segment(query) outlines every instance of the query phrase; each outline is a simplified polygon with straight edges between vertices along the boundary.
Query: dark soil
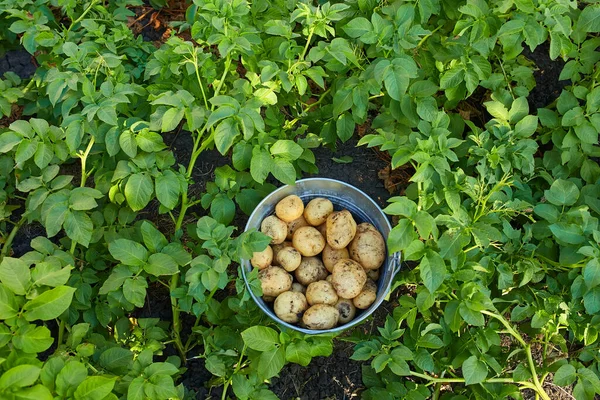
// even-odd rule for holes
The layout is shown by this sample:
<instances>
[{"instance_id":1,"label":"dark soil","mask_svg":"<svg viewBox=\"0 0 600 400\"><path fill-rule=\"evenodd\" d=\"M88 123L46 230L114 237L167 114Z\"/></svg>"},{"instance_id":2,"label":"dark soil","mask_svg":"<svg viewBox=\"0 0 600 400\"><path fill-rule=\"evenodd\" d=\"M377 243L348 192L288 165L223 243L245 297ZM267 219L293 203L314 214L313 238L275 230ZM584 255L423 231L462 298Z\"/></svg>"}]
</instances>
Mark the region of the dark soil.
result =
<instances>
[{"instance_id":1,"label":"dark soil","mask_svg":"<svg viewBox=\"0 0 600 400\"><path fill-rule=\"evenodd\" d=\"M35 60L28 52L23 49L7 51L5 55L0 58L0 77L6 72L15 72L20 78L25 79L30 78L35 73L36 69Z\"/></svg>"},{"instance_id":2,"label":"dark soil","mask_svg":"<svg viewBox=\"0 0 600 400\"><path fill-rule=\"evenodd\" d=\"M536 87L529 93L528 102L533 112L538 108L546 107L559 97L561 92L564 87L570 84L569 80L560 81L559 77L565 63L561 59L551 60L549 56L549 41L537 47L533 53L526 47L522 53L525 57L535 62L537 68L534 72L534 77L536 81Z\"/></svg>"}]
</instances>

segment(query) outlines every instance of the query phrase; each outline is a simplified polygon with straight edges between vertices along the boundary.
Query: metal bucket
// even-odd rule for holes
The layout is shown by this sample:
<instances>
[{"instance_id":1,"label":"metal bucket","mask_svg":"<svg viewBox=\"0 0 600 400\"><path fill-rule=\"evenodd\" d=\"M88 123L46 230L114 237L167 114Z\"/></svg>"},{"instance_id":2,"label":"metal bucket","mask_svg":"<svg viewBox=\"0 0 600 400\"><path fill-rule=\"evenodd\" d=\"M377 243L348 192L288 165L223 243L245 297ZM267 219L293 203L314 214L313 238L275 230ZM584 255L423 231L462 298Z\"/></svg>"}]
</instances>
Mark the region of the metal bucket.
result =
<instances>
[{"instance_id":1,"label":"metal bucket","mask_svg":"<svg viewBox=\"0 0 600 400\"><path fill-rule=\"evenodd\" d=\"M294 194L300 197L305 204L313 198L320 197L329 199L333 204L335 210L347 209L351 212L357 223L368 222L375 226L386 240L392 228L388 219L381 209L370 197L360 190L346 183L336 180L324 178L310 178L297 181L294 186L288 185L279 188L270 194L260 202L249 218L245 228L246 231L255 228L259 230L263 219L273 214L276 204L286 196ZM394 277L400 270L400 253L388 254L388 255L380 269L377 297L374 303L366 310L358 310L355 318L348 323L328 330L311 330L287 323L278 318L271 307L261 298L255 295L248 284L246 273L252 270L249 260L242 260L242 271L244 279L253 299L266 314L280 324L294 330L309 334L314 334L338 332L359 324L375 311L387 295Z\"/></svg>"}]
</instances>

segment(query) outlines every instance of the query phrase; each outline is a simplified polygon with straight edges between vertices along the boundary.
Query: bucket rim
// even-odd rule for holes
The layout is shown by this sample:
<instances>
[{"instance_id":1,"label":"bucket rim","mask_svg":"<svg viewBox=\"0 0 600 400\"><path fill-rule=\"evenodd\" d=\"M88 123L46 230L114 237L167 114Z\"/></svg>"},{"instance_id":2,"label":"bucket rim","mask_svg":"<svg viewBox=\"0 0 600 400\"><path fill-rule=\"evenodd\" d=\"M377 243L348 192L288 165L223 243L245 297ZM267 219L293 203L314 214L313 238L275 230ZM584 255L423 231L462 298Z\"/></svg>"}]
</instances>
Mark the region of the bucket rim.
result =
<instances>
[{"instance_id":1,"label":"bucket rim","mask_svg":"<svg viewBox=\"0 0 600 400\"><path fill-rule=\"evenodd\" d=\"M283 321L272 312L270 313L265 310L266 304L260 297L255 295L251 288L246 275L246 269L250 262L249 260L241 259L240 266L245 284L253 300L262 311L279 325L283 325L287 328L307 334L314 335L337 333L347 330L359 324L375 312L388 295L392 283L395 276L400 271L400 261L401 257L400 252L389 253L386 242L386 251L387 255L386 260L387 265L386 270L391 276L386 287L382 288L383 292L369 308L364 310L362 314L346 324L329 329L323 330L308 329ZM293 185L283 185L270 193L263 199L259 202L250 215L243 232L245 232L256 227L250 225L256 212L272 199L276 194L300 183L313 182L330 182L344 186L356 191L360 195L371 203L381 214L385 222L385 226L390 232L392 229L391 223L382 209L371 197L362 190L346 182L330 178L324 178L315 177L297 180Z\"/></svg>"}]
</instances>

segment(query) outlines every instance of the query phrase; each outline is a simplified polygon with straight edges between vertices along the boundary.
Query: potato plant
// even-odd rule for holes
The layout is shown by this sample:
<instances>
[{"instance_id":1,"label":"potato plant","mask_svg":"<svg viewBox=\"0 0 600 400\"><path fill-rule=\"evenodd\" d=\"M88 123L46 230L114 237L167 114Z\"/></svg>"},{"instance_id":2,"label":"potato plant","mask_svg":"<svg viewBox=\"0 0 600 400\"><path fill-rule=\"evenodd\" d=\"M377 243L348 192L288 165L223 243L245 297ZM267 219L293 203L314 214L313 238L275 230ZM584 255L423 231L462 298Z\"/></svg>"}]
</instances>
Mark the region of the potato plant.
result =
<instances>
[{"instance_id":1,"label":"potato plant","mask_svg":"<svg viewBox=\"0 0 600 400\"><path fill-rule=\"evenodd\" d=\"M36 60L36 74L23 80L10 73L0 77L0 398L150 399L193 398L179 380L190 358L201 358L212 377L210 385L222 386L222 398L255 399L275 398L267 382L280 373L286 362L308 365L313 357L332 354L332 336L307 336L278 327L262 315L237 274L236 263L266 249L272 239L260 233L236 231L232 223L240 212L248 214L278 183L291 183L304 174L316 173L314 148L348 141L360 127L360 143L389 154L392 169L401 169L411 176L403 195L391 197L386 211L396 223L387 243L390 251L401 251L406 264L393 289L402 294L384 326L368 334L357 330L344 339L356 342L353 359L363 361L363 399L522 398L524 390L546 400L551 385L566 387L577 400L593 399L600 391L598 327L600 323L599 135L600 125L599 51L600 7L592 1L542 0L300 1L192 0L165 39L155 45L132 33L130 24L140 0L0 0L0 53L21 47ZM536 85L533 65L526 56L547 46L549 58L565 62L560 77L566 83L556 100L535 110L527 100ZM228 160L201 192L196 170L208 150L215 150ZM167 296L171 315L163 320L139 317L149 298L162 291ZM23 255L14 252L21 231L38 224L44 231ZM169 144L177 134L189 139L189 156L177 160ZM258 268L250 277L249 286L259 294ZM280 242L294 239L287 225ZM296 217L295 232L308 224ZM273 245L272 263L280 250ZM169 2L152 1L156 8ZM164 356L172 348L177 356Z\"/></svg>"}]
</instances>

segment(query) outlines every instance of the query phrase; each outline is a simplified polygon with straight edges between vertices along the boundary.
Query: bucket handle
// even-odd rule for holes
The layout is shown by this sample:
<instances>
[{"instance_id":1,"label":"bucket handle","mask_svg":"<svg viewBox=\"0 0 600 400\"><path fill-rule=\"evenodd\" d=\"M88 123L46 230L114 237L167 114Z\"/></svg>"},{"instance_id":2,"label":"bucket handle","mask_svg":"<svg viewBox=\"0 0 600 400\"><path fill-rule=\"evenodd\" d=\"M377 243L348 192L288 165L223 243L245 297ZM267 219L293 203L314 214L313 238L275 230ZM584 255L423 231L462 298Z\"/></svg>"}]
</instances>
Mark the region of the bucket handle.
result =
<instances>
[{"instance_id":1,"label":"bucket handle","mask_svg":"<svg viewBox=\"0 0 600 400\"><path fill-rule=\"evenodd\" d=\"M392 279L400 272L401 268L401 257L400 252L397 252L392 255Z\"/></svg>"}]
</instances>

